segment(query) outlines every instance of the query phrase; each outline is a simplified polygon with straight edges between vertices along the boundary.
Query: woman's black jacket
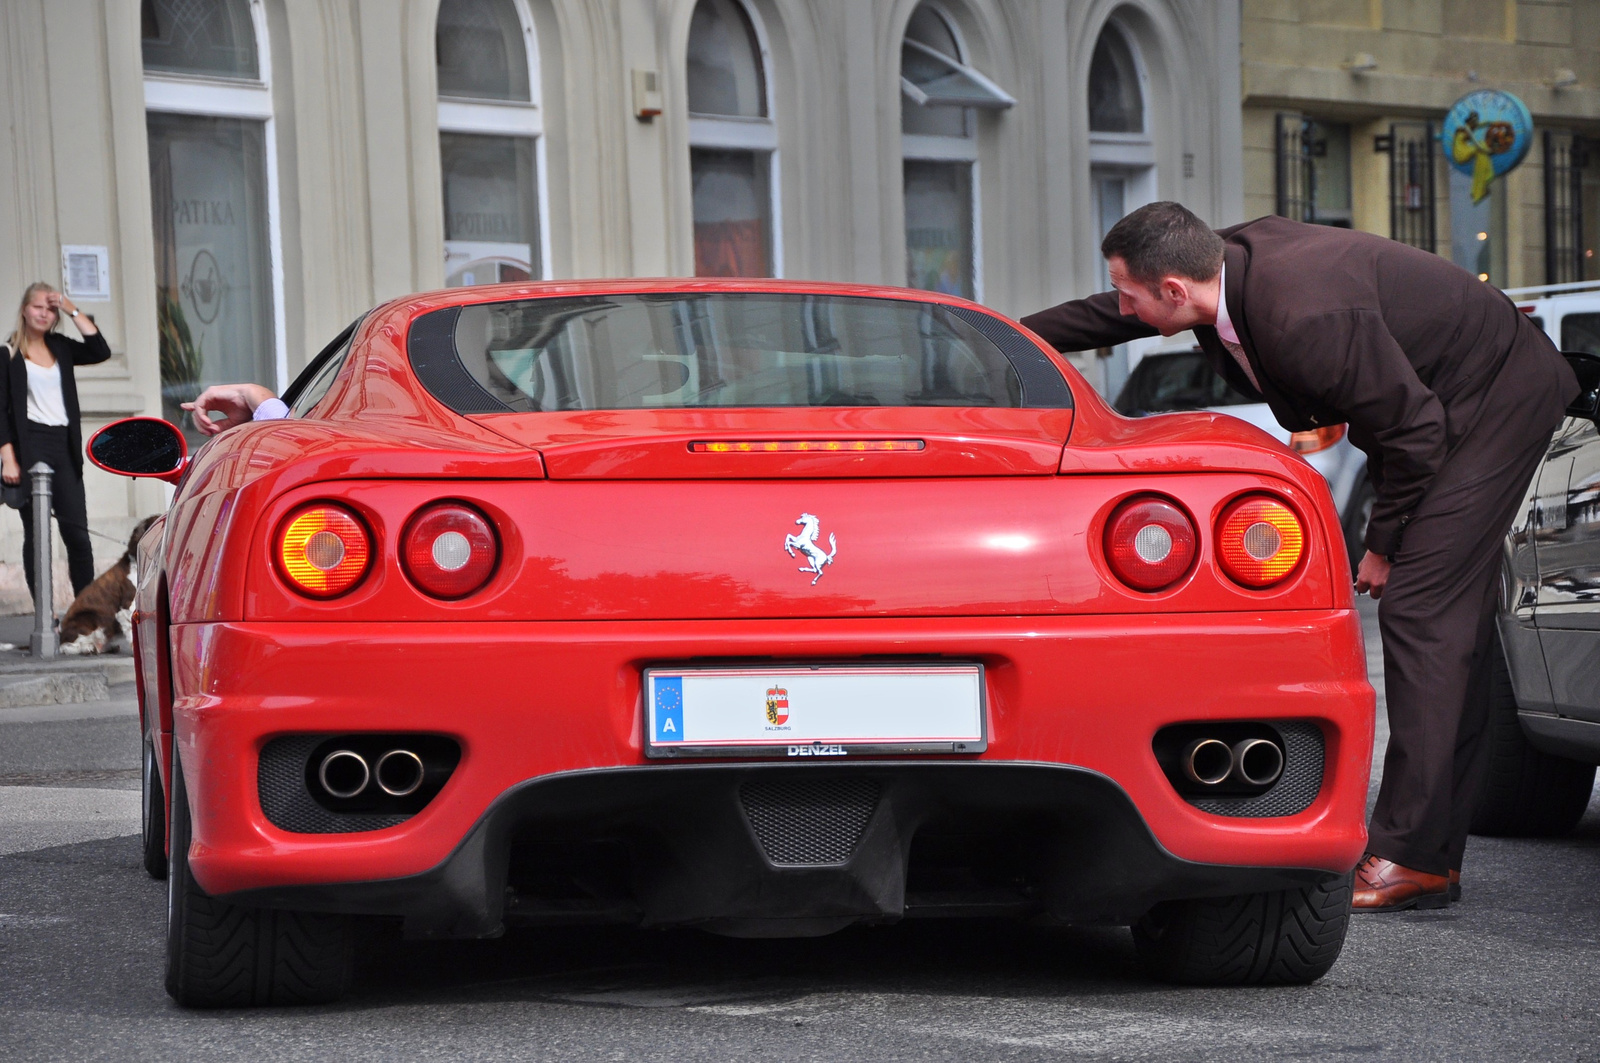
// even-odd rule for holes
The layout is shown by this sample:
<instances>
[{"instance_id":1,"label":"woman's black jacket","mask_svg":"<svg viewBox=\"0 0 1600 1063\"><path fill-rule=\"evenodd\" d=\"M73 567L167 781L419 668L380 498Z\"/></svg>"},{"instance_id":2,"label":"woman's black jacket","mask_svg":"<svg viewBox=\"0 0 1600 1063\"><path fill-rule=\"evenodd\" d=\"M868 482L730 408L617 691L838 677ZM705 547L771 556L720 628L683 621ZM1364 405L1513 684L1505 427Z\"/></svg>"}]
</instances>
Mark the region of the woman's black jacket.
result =
<instances>
[{"instance_id":1,"label":"woman's black jacket","mask_svg":"<svg viewBox=\"0 0 1600 1063\"><path fill-rule=\"evenodd\" d=\"M81 476L84 452L80 421L80 410L74 372L74 366L97 364L108 360L112 353L103 333L97 331L80 341L56 332L45 333L45 341L60 367L62 394L68 425L70 448ZM4 357L6 371L0 375L0 445L14 444L25 482L35 458L28 452L28 440L22 430L27 421L27 380L25 356L0 342L0 357Z\"/></svg>"}]
</instances>

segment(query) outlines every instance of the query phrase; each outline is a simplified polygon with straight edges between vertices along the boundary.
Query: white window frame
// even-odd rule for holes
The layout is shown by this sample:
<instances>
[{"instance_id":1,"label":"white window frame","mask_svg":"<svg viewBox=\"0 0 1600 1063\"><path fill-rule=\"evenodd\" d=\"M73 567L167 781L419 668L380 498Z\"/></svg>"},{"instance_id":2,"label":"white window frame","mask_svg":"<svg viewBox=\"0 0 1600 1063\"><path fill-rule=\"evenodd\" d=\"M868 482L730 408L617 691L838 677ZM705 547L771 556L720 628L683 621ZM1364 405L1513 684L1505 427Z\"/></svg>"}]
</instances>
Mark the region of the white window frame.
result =
<instances>
[{"instance_id":1,"label":"white window frame","mask_svg":"<svg viewBox=\"0 0 1600 1063\"><path fill-rule=\"evenodd\" d=\"M257 58L258 74L255 80L163 72L145 72L142 80L146 112L260 120L264 126L268 237L273 310L275 390L281 392L289 384L278 162L271 82L271 49L263 0L248 0Z\"/></svg>"},{"instance_id":2,"label":"white window frame","mask_svg":"<svg viewBox=\"0 0 1600 1063\"><path fill-rule=\"evenodd\" d=\"M972 300L982 304L984 296L983 242L981 198L981 170L974 107L962 108L965 132L961 137L901 133L902 160L966 162L970 164L973 293ZM969 51L958 24L943 5L935 3L920 3L913 8L926 6L933 10L950 32L959 53L954 58L964 66L969 65ZM902 90L900 99L902 109L911 104ZM904 213L904 178L901 170L902 217ZM902 221L901 236L905 238L905 227Z\"/></svg>"},{"instance_id":3,"label":"white window frame","mask_svg":"<svg viewBox=\"0 0 1600 1063\"><path fill-rule=\"evenodd\" d=\"M540 56L536 29L526 0L510 0L521 25L529 79L529 101L488 100L440 95L437 103L438 132L525 137L533 139L536 189L536 210L539 231L537 252L540 266L540 280L550 280L552 276L546 149L542 107Z\"/></svg>"},{"instance_id":4,"label":"white window frame","mask_svg":"<svg viewBox=\"0 0 1600 1063\"><path fill-rule=\"evenodd\" d=\"M689 113L688 142L690 149L737 150L767 153L768 168L771 270L773 278L782 278L784 253L781 201L781 163L771 74L773 67L769 41L764 25L757 12L743 0L734 0L744 12L756 37L766 117L759 118Z\"/></svg>"}]
</instances>

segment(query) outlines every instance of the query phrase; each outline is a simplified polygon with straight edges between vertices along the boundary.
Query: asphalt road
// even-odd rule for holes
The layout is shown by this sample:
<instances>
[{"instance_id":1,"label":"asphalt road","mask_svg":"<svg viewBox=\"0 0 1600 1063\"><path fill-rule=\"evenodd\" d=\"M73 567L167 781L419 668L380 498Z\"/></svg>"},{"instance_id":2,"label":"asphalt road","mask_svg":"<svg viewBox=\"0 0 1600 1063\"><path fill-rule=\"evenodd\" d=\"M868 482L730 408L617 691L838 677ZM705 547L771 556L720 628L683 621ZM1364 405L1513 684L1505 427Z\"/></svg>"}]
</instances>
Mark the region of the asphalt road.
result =
<instances>
[{"instance_id":1,"label":"asphalt road","mask_svg":"<svg viewBox=\"0 0 1600 1063\"><path fill-rule=\"evenodd\" d=\"M733 941L693 932L584 931L514 933L498 941L415 946L381 934L363 941L355 991L340 1005L313 1009L191 1013L174 1008L161 988L165 887L146 878L137 860L137 727L129 689L111 703L0 712L0 1059L705 1059L1123 1059L1156 1060L1338 1058L1600 1060L1600 797L1574 837L1557 841L1474 840L1465 863L1465 900L1447 911L1361 917L1353 923L1340 964L1314 987L1288 989L1177 989L1141 979L1126 930L1041 929L1003 924L916 923L804 941Z\"/></svg>"}]
</instances>

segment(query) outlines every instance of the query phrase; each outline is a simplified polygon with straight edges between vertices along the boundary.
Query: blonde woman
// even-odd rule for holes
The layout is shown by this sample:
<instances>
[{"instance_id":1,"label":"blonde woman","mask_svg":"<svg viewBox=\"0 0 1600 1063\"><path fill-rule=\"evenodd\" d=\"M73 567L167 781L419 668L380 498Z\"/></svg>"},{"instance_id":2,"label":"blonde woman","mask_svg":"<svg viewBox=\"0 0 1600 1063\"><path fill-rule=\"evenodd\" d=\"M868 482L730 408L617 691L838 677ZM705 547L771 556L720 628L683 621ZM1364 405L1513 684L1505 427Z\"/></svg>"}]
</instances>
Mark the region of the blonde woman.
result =
<instances>
[{"instance_id":1,"label":"blonde woman","mask_svg":"<svg viewBox=\"0 0 1600 1063\"><path fill-rule=\"evenodd\" d=\"M112 352L92 319L51 286L39 281L26 289L10 339L0 347L6 371L0 373L0 478L8 485L23 485L24 569L31 594L34 586L34 556L31 481L25 482L25 472L41 460L53 469L52 506L67 550L69 571L75 596L94 579L93 554L89 536L82 474L83 446L74 367L105 362ZM57 331L63 314L72 318L83 340L75 340Z\"/></svg>"}]
</instances>

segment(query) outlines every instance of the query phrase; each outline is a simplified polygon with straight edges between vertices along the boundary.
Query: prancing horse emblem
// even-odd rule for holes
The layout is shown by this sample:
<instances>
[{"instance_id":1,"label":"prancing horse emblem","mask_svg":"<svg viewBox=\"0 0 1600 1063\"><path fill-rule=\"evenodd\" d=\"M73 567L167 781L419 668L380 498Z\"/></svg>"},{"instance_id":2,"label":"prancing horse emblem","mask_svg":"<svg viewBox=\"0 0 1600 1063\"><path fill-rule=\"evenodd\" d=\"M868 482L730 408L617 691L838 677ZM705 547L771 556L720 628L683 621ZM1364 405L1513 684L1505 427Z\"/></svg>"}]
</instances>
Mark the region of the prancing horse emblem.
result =
<instances>
[{"instance_id":1,"label":"prancing horse emblem","mask_svg":"<svg viewBox=\"0 0 1600 1063\"><path fill-rule=\"evenodd\" d=\"M823 573L824 567L832 563L837 552L837 544L835 534L829 533L830 551L824 552L817 544L820 526L819 518L809 513L802 513L795 523L803 526L799 535L791 534L785 535L784 550L792 557L799 551L807 557L809 564L798 571L815 573L811 583L815 585Z\"/></svg>"}]
</instances>

